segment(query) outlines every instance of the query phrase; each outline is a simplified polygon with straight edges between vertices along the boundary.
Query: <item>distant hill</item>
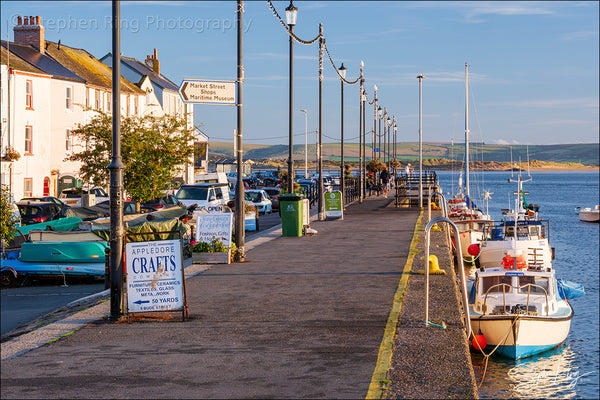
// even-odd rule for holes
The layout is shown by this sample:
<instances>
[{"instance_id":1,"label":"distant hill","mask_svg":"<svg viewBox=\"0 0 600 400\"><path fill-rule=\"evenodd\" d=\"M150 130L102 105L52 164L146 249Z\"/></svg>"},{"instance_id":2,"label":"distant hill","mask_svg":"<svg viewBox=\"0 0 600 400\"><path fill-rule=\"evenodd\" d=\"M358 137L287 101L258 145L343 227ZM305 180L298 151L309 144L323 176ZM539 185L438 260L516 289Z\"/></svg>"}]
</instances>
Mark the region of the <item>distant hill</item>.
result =
<instances>
[{"instance_id":1,"label":"distant hill","mask_svg":"<svg viewBox=\"0 0 600 400\"><path fill-rule=\"evenodd\" d=\"M600 164L600 147L599 143L579 144L544 145L503 145L470 143L470 159L481 161L511 162L511 148L512 150L512 160L526 162L528 152L530 160L563 163L577 163L596 166ZM436 143L423 143L423 159L435 159L464 160L464 144ZM244 144L244 158L256 160L282 160L288 158L288 145L266 145ZM233 143L227 142L209 142L209 158L233 158ZM418 142L397 143L396 152L398 160L418 160ZM340 160L340 145L335 143L324 143L322 147L323 160ZM347 161L352 161L358 159L359 151L358 143L347 143L344 148L344 156ZM304 160L304 144L294 145L294 160ZM316 153L315 144L308 145L308 162L316 160ZM367 158L371 157L371 147L367 146Z\"/></svg>"}]
</instances>

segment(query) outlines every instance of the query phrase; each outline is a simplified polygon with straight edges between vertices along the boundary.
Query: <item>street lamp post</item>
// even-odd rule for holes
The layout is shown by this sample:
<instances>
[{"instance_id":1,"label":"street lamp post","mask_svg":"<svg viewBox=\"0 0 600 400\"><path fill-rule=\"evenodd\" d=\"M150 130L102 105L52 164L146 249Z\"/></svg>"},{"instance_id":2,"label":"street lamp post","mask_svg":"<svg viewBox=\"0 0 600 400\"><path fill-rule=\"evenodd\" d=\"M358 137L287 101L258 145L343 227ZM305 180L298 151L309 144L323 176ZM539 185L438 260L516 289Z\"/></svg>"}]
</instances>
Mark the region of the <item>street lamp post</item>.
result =
<instances>
[{"instance_id":1,"label":"street lamp post","mask_svg":"<svg viewBox=\"0 0 600 400\"><path fill-rule=\"evenodd\" d=\"M339 72L342 79L340 80L341 88L341 134L340 157L340 183L342 206L343 208L345 196L344 157L344 79L346 78L346 74L347 70L342 63L341 67L339 68Z\"/></svg>"},{"instance_id":2,"label":"street lamp post","mask_svg":"<svg viewBox=\"0 0 600 400\"><path fill-rule=\"evenodd\" d=\"M383 114L383 110L379 105L378 110L378 117L379 127L378 132L376 136L376 141L378 142L376 158L379 159L381 158L381 122Z\"/></svg>"},{"instance_id":3,"label":"street lamp post","mask_svg":"<svg viewBox=\"0 0 600 400\"><path fill-rule=\"evenodd\" d=\"M422 79L425 79L424 75L418 75L417 77L419 80L419 207L422 208L423 206L423 189L422 184L423 186L422 177Z\"/></svg>"},{"instance_id":4,"label":"street lamp post","mask_svg":"<svg viewBox=\"0 0 600 400\"><path fill-rule=\"evenodd\" d=\"M360 74L359 79L360 83L359 114L359 173L358 177L359 191L359 203L363 203L366 193L366 175L365 171L366 167L366 157L363 157L364 153L363 149L365 148L366 135L364 129L364 110L365 106L364 99L365 98L364 81L363 69L364 65L363 61L360 62Z\"/></svg>"},{"instance_id":5,"label":"street lamp post","mask_svg":"<svg viewBox=\"0 0 600 400\"><path fill-rule=\"evenodd\" d=\"M375 153L376 135L378 107L377 102L377 87L378 86L374 85L374 123L372 133L372 155L371 159L375 159Z\"/></svg>"},{"instance_id":6,"label":"street lamp post","mask_svg":"<svg viewBox=\"0 0 600 400\"><path fill-rule=\"evenodd\" d=\"M305 175L304 173L305 178L308 178L308 169L307 165L308 155L308 149L307 130L307 110L305 109L300 110L300 111L305 113Z\"/></svg>"},{"instance_id":7,"label":"street lamp post","mask_svg":"<svg viewBox=\"0 0 600 400\"><path fill-rule=\"evenodd\" d=\"M242 178L243 166L243 145L242 140L243 136L242 125L242 109L243 105L242 98L242 92L244 76L243 65L243 37L242 33L243 19L243 0L238 0L237 9L237 91L237 117L236 142L237 175L235 212L236 220L235 232L236 234L236 245L238 250L236 253L236 262L244 261L245 255L245 211L243 177Z\"/></svg>"},{"instance_id":8,"label":"street lamp post","mask_svg":"<svg viewBox=\"0 0 600 400\"><path fill-rule=\"evenodd\" d=\"M291 33L289 39L289 122L289 151L287 165L288 163L288 177L287 181L288 189L288 193L293 193L293 117L293 40L294 42L293 33L293 29L296 23L297 13L297 9L291 0L289 5L286 9L286 21Z\"/></svg>"},{"instance_id":9,"label":"street lamp post","mask_svg":"<svg viewBox=\"0 0 600 400\"><path fill-rule=\"evenodd\" d=\"M386 154L386 158L388 166L388 171L390 170L390 166L391 156L390 158L391 150L391 119L388 115L388 117L386 121L387 129L387 133Z\"/></svg>"}]
</instances>

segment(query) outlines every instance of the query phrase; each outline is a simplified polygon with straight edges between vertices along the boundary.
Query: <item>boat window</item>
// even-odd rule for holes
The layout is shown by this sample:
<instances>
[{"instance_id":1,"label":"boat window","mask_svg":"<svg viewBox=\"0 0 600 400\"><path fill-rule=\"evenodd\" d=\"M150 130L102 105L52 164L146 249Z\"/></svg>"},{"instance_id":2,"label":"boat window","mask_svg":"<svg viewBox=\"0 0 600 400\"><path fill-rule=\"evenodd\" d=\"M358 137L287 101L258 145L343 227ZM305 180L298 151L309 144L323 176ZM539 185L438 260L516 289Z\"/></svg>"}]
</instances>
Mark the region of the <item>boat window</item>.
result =
<instances>
[{"instance_id":1,"label":"boat window","mask_svg":"<svg viewBox=\"0 0 600 400\"><path fill-rule=\"evenodd\" d=\"M518 237L524 238L528 236L528 227L524 226L525 227L518 227L517 233Z\"/></svg>"},{"instance_id":2,"label":"boat window","mask_svg":"<svg viewBox=\"0 0 600 400\"><path fill-rule=\"evenodd\" d=\"M496 293L505 291L510 293L510 288L499 284L504 284L511 285L511 277L503 276L492 276L490 277L485 277L481 279L482 283L482 294L484 294L491 288L492 288L488 293Z\"/></svg>"},{"instance_id":3,"label":"boat window","mask_svg":"<svg viewBox=\"0 0 600 400\"><path fill-rule=\"evenodd\" d=\"M530 276L526 276L522 277L519 277L519 293L527 293L536 294L540 294L549 293L549 281L548 277ZM534 286L525 286L528 284L536 285Z\"/></svg>"},{"instance_id":4,"label":"boat window","mask_svg":"<svg viewBox=\"0 0 600 400\"><path fill-rule=\"evenodd\" d=\"M541 236L540 233L540 226L530 226L529 229L529 235L531 239L537 239Z\"/></svg>"}]
</instances>

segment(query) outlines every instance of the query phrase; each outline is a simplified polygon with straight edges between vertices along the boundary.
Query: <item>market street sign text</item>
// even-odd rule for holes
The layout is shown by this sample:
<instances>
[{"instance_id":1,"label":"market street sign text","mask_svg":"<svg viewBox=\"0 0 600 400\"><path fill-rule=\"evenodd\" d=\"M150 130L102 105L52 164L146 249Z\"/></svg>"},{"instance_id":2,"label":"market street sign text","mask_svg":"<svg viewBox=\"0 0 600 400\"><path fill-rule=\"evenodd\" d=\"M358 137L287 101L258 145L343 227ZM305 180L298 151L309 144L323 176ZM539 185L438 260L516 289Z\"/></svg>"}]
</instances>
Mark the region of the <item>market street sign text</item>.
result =
<instances>
[{"instance_id":1,"label":"market street sign text","mask_svg":"<svg viewBox=\"0 0 600 400\"><path fill-rule=\"evenodd\" d=\"M210 104L223 104L236 105L236 83L228 81L211 81L189 80L184 80L179 89L180 96L185 103Z\"/></svg>"}]
</instances>

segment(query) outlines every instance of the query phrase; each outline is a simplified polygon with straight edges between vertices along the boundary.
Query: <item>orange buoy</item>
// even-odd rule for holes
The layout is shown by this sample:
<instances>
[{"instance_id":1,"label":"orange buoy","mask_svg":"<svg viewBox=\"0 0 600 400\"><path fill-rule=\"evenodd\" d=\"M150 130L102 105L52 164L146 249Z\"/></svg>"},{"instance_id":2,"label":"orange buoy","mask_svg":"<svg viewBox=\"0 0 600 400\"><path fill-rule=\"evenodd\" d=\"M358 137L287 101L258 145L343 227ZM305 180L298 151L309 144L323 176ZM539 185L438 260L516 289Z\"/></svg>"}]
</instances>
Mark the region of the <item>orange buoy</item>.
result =
<instances>
[{"instance_id":1,"label":"orange buoy","mask_svg":"<svg viewBox=\"0 0 600 400\"><path fill-rule=\"evenodd\" d=\"M474 337L472 340L472 345L475 349L479 350L483 350L487 345L487 341L484 335L479 330L478 334L474 335Z\"/></svg>"},{"instance_id":2,"label":"orange buoy","mask_svg":"<svg viewBox=\"0 0 600 400\"><path fill-rule=\"evenodd\" d=\"M512 269L514 268L513 257L508 254L506 254L505 257L503 257L501 264L505 269Z\"/></svg>"}]
</instances>

